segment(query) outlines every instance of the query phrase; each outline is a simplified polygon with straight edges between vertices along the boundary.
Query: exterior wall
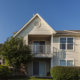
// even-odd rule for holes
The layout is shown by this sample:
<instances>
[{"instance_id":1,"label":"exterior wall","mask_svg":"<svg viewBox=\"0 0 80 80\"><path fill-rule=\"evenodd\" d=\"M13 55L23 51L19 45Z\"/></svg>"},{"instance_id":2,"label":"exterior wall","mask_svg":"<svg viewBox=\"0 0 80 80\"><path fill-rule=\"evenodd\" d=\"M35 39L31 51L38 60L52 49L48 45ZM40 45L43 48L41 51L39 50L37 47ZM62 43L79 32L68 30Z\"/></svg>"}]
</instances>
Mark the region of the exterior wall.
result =
<instances>
[{"instance_id":1,"label":"exterior wall","mask_svg":"<svg viewBox=\"0 0 80 80\"><path fill-rule=\"evenodd\" d=\"M68 60L74 60L74 66L80 66L80 37L73 37L74 39L74 49L70 51L71 50L67 50L65 51L66 55L65 59ZM54 37L53 46L59 50L60 50L60 40L59 42L60 37ZM54 60L53 61L54 65L58 65L59 63L58 59L56 59L58 58L54 56Z\"/></svg>"},{"instance_id":2,"label":"exterior wall","mask_svg":"<svg viewBox=\"0 0 80 80\"><path fill-rule=\"evenodd\" d=\"M52 30L50 29L49 25L45 23L41 18L40 20L37 16L29 25L28 24L26 28L25 26L25 29L20 32L16 37L24 37L29 34L32 35L36 35L34 34L39 35L37 34L41 35L39 34L45 35L43 34L47 35L51 35L52 34ZM40 23L40 24L39 25L39 23Z\"/></svg>"}]
</instances>

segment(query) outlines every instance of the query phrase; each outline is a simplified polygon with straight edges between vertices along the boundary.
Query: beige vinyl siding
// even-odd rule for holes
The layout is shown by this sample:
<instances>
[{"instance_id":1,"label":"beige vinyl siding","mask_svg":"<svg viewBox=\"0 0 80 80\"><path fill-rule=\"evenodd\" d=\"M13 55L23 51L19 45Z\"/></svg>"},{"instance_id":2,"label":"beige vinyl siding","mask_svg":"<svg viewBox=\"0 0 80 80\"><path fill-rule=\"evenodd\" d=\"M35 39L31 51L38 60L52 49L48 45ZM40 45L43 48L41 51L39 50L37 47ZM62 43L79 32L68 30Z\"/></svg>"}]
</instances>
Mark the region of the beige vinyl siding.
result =
<instances>
[{"instance_id":1,"label":"beige vinyl siding","mask_svg":"<svg viewBox=\"0 0 80 80\"><path fill-rule=\"evenodd\" d=\"M73 37L74 39L74 50L68 50L64 51L66 52L66 58L64 59L70 59L74 60L74 65L76 66L80 66L80 37ZM59 38L61 37L54 37L53 46L59 50L60 50L60 43ZM57 60L55 56L54 60L54 64L57 65L58 65L59 62L58 59Z\"/></svg>"}]
</instances>

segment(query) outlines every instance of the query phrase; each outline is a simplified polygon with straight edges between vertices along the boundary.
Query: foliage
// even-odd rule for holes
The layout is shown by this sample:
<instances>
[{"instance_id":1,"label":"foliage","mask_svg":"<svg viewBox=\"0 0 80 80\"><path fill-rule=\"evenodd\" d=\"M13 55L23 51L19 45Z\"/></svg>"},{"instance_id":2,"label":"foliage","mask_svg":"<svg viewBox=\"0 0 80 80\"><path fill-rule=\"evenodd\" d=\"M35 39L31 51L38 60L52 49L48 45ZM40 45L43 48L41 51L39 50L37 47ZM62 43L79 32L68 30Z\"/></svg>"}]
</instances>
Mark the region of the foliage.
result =
<instances>
[{"instance_id":1,"label":"foliage","mask_svg":"<svg viewBox=\"0 0 80 80\"><path fill-rule=\"evenodd\" d=\"M80 68L76 67L68 67L56 66L57 67L53 67L51 70L51 76L52 76L54 80L79 80L79 75L78 70L79 72Z\"/></svg>"},{"instance_id":2,"label":"foliage","mask_svg":"<svg viewBox=\"0 0 80 80\"><path fill-rule=\"evenodd\" d=\"M5 66L0 66L0 79L5 79L5 80L9 78L7 77L10 77L12 72L11 72L9 68Z\"/></svg>"},{"instance_id":3,"label":"foliage","mask_svg":"<svg viewBox=\"0 0 80 80\"><path fill-rule=\"evenodd\" d=\"M18 70L19 69L24 66L26 69L27 64L32 60L32 57L29 46L25 45L24 44L23 39L21 38L16 38L12 37L10 38L6 41L5 42L2 46L1 52L1 56L2 54L4 58L7 59L8 62L10 66L11 66Z\"/></svg>"},{"instance_id":4,"label":"foliage","mask_svg":"<svg viewBox=\"0 0 80 80\"><path fill-rule=\"evenodd\" d=\"M0 53L2 49L2 44L0 44Z\"/></svg>"},{"instance_id":5,"label":"foliage","mask_svg":"<svg viewBox=\"0 0 80 80\"><path fill-rule=\"evenodd\" d=\"M2 45L3 44L0 44L0 48Z\"/></svg>"}]
</instances>

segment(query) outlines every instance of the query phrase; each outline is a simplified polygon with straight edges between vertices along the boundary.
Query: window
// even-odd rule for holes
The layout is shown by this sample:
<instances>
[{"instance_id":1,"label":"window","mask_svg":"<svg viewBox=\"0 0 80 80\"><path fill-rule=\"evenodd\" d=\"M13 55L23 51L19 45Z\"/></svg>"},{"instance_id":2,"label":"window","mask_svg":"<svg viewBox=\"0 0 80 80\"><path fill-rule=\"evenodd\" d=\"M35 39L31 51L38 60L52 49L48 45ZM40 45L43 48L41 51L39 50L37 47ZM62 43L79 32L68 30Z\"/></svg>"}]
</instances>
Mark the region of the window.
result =
<instances>
[{"instance_id":1,"label":"window","mask_svg":"<svg viewBox=\"0 0 80 80\"><path fill-rule=\"evenodd\" d=\"M65 51L65 49L72 50L73 48L73 38L60 38L60 49L64 49Z\"/></svg>"},{"instance_id":2,"label":"window","mask_svg":"<svg viewBox=\"0 0 80 80\"><path fill-rule=\"evenodd\" d=\"M66 61L64 60L60 60L60 65L62 66L66 66Z\"/></svg>"},{"instance_id":3,"label":"window","mask_svg":"<svg viewBox=\"0 0 80 80\"><path fill-rule=\"evenodd\" d=\"M67 60L67 66L73 66L73 60Z\"/></svg>"},{"instance_id":4,"label":"window","mask_svg":"<svg viewBox=\"0 0 80 80\"><path fill-rule=\"evenodd\" d=\"M73 49L73 38L67 38L67 49Z\"/></svg>"},{"instance_id":5,"label":"window","mask_svg":"<svg viewBox=\"0 0 80 80\"><path fill-rule=\"evenodd\" d=\"M73 60L60 60L60 66L73 66Z\"/></svg>"},{"instance_id":6,"label":"window","mask_svg":"<svg viewBox=\"0 0 80 80\"><path fill-rule=\"evenodd\" d=\"M66 49L66 38L60 38L60 49Z\"/></svg>"}]
</instances>

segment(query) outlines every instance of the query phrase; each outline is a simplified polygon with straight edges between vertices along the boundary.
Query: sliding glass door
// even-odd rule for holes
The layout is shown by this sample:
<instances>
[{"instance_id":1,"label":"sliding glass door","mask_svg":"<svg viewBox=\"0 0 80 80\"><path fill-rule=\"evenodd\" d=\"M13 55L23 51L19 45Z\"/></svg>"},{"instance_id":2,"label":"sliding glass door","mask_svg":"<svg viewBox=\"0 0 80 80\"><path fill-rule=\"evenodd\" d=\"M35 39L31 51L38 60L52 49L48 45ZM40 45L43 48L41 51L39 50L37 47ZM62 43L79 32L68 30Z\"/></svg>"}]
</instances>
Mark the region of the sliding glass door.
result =
<instances>
[{"instance_id":1,"label":"sliding glass door","mask_svg":"<svg viewBox=\"0 0 80 80\"><path fill-rule=\"evenodd\" d=\"M39 74L39 62L33 62L33 75L38 76Z\"/></svg>"},{"instance_id":2,"label":"sliding glass door","mask_svg":"<svg viewBox=\"0 0 80 80\"><path fill-rule=\"evenodd\" d=\"M44 53L45 51L45 41L34 41L33 45L34 47L33 46L34 53Z\"/></svg>"},{"instance_id":3,"label":"sliding glass door","mask_svg":"<svg viewBox=\"0 0 80 80\"><path fill-rule=\"evenodd\" d=\"M43 62L34 61L36 62L33 62L33 75L36 76L45 76L46 74L46 64L43 60Z\"/></svg>"}]
</instances>

